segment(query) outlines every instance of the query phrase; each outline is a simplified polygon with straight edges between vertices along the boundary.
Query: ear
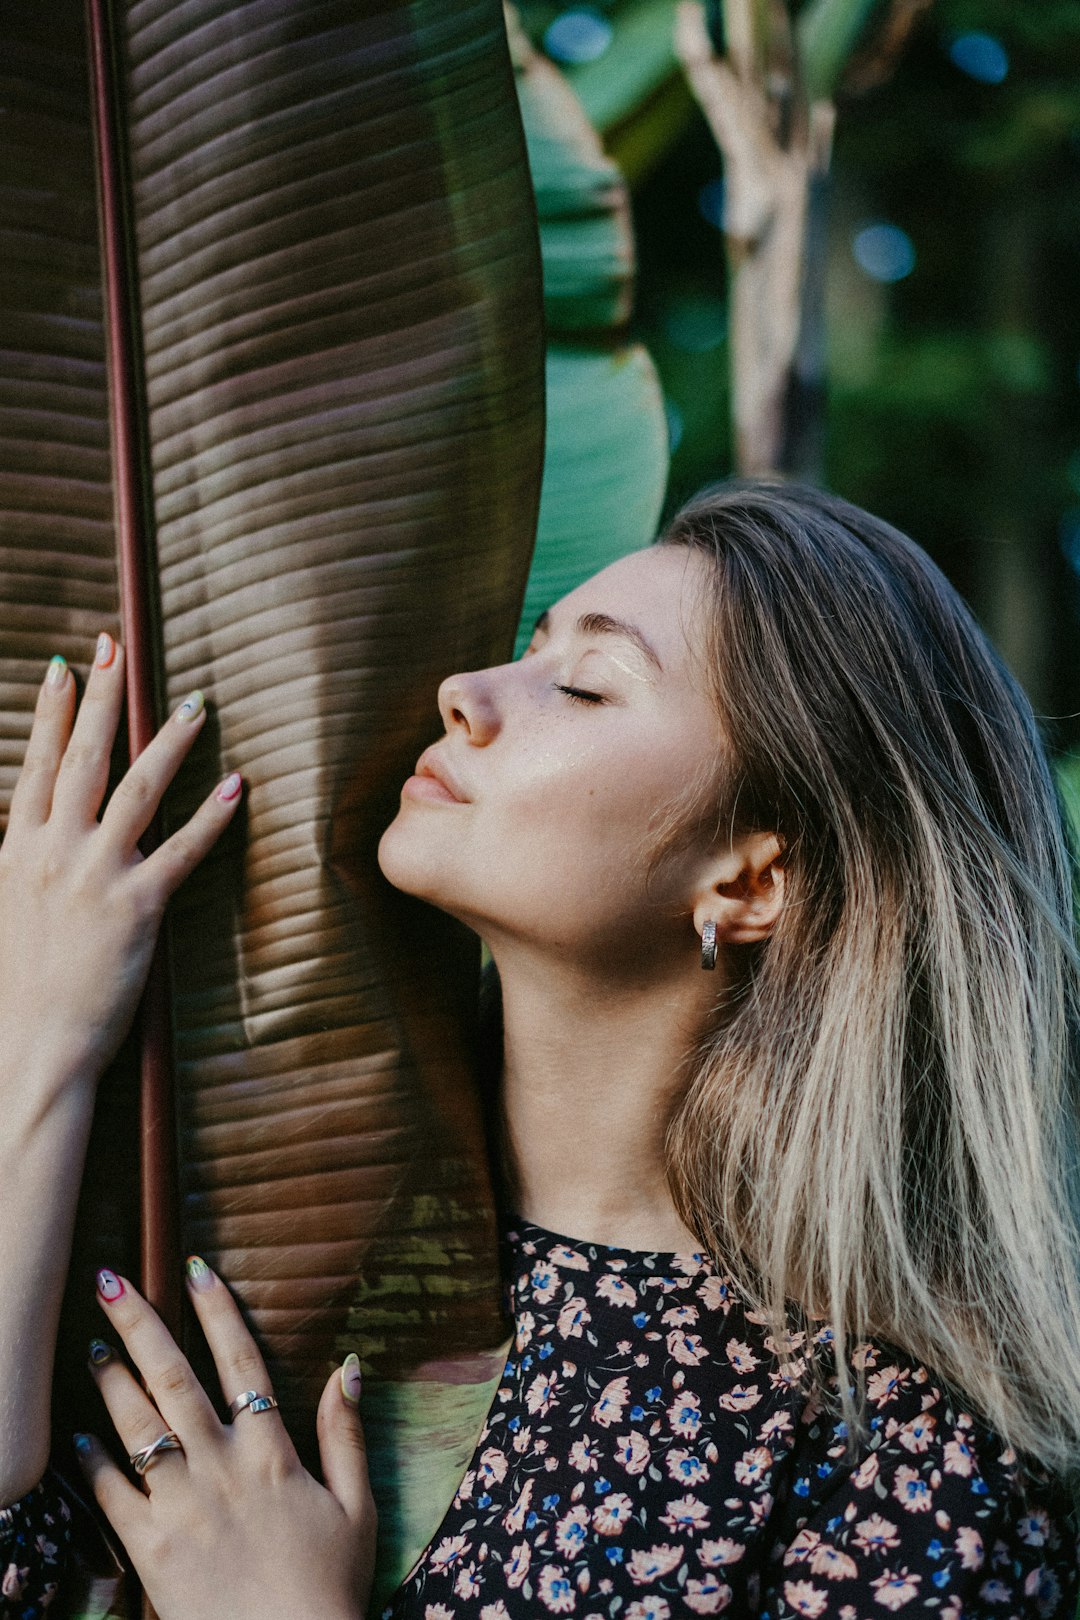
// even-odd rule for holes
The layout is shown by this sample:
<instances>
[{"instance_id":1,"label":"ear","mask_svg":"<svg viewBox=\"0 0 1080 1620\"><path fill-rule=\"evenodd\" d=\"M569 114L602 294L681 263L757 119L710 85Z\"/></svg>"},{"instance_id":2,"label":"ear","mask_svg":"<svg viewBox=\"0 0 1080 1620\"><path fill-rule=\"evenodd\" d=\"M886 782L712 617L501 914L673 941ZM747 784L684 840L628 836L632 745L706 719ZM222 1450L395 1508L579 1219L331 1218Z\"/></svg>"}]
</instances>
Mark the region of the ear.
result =
<instances>
[{"instance_id":1,"label":"ear","mask_svg":"<svg viewBox=\"0 0 1080 1620\"><path fill-rule=\"evenodd\" d=\"M738 944L759 942L771 934L779 918L784 898L785 880L782 842L774 832L753 832L736 839L729 850L711 861L700 886L694 907L694 925L699 937L707 920L715 921L717 941L722 944Z\"/></svg>"}]
</instances>

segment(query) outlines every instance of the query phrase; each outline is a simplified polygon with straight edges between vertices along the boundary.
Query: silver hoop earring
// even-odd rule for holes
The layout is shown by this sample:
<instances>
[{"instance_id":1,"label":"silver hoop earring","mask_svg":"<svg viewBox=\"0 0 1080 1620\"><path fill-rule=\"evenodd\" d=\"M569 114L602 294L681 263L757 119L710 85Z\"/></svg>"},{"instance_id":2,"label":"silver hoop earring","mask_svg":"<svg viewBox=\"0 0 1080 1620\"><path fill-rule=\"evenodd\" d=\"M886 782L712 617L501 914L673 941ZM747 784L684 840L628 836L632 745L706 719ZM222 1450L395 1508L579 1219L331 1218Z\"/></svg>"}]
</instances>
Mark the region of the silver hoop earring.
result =
<instances>
[{"instance_id":1,"label":"silver hoop earring","mask_svg":"<svg viewBox=\"0 0 1080 1620\"><path fill-rule=\"evenodd\" d=\"M716 925L715 921L709 919L703 926L701 946L701 966L703 970L714 970L716 966L717 954Z\"/></svg>"}]
</instances>

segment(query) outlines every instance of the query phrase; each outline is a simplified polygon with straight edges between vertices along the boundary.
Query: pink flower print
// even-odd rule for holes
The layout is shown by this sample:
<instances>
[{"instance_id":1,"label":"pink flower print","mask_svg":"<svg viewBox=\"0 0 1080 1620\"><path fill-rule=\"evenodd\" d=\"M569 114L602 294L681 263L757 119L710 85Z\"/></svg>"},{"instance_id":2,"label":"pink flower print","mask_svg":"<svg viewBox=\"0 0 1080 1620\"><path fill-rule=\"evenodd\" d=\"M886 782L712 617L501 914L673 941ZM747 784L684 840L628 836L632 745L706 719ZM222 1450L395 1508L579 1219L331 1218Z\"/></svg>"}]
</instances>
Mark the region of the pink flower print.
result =
<instances>
[{"instance_id":1,"label":"pink flower print","mask_svg":"<svg viewBox=\"0 0 1080 1620\"><path fill-rule=\"evenodd\" d=\"M944 1472L970 1478L974 1470L974 1454L964 1435L958 1429L954 1434L954 1439L946 1443L944 1449Z\"/></svg>"},{"instance_id":2,"label":"pink flower print","mask_svg":"<svg viewBox=\"0 0 1080 1620\"><path fill-rule=\"evenodd\" d=\"M574 1611L576 1604L576 1594L563 1566L551 1564L544 1567L541 1571L539 1579L539 1597L550 1613L566 1614Z\"/></svg>"},{"instance_id":3,"label":"pink flower print","mask_svg":"<svg viewBox=\"0 0 1080 1620\"><path fill-rule=\"evenodd\" d=\"M766 1420L759 1431L757 1437L759 1441L766 1442L776 1436L785 1434L792 1428L792 1415L786 1411L777 1411L770 1415Z\"/></svg>"},{"instance_id":4,"label":"pink flower print","mask_svg":"<svg viewBox=\"0 0 1080 1620\"><path fill-rule=\"evenodd\" d=\"M663 1313L661 1319L663 1324L672 1327L689 1327L699 1320L699 1313L696 1308L689 1304L685 1303L673 1306Z\"/></svg>"},{"instance_id":5,"label":"pink flower print","mask_svg":"<svg viewBox=\"0 0 1080 1620\"><path fill-rule=\"evenodd\" d=\"M535 1326L535 1319L530 1312L525 1311L518 1317L516 1325L515 1342L516 1351L520 1354L531 1341Z\"/></svg>"},{"instance_id":6,"label":"pink flower print","mask_svg":"<svg viewBox=\"0 0 1080 1620\"><path fill-rule=\"evenodd\" d=\"M458 1488L455 1499L460 1502L471 1500L476 1475L474 1470L469 1470L463 1478Z\"/></svg>"},{"instance_id":7,"label":"pink flower print","mask_svg":"<svg viewBox=\"0 0 1080 1620\"><path fill-rule=\"evenodd\" d=\"M719 1311L726 1316L730 1311L734 1302L734 1296L730 1278L713 1275L706 1278L696 1292L697 1297L701 1300L707 1311Z\"/></svg>"},{"instance_id":8,"label":"pink flower print","mask_svg":"<svg viewBox=\"0 0 1080 1620\"><path fill-rule=\"evenodd\" d=\"M826 1593L813 1586L808 1580L784 1582L784 1594L788 1603L798 1614L810 1617L814 1620L823 1613L828 1601Z\"/></svg>"},{"instance_id":9,"label":"pink flower print","mask_svg":"<svg viewBox=\"0 0 1080 1620\"><path fill-rule=\"evenodd\" d=\"M537 1261L530 1274L530 1279L533 1297L537 1304L549 1303L554 1297L559 1287L558 1274L551 1265L543 1261Z\"/></svg>"},{"instance_id":10,"label":"pink flower print","mask_svg":"<svg viewBox=\"0 0 1080 1620\"><path fill-rule=\"evenodd\" d=\"M585 1325L591 1318L585 1299L579 1296L574 1296L561 1307L557 1322L558 1331L563 1338L582 1336Z\"/></svg>"},{"instance_id":11,"label":"pink flower print","mask_svg":"<svg viewBox=\"0 0 1080 1620\"><path fill-rule=\"evenodd\" d=\"M558 1551L565 1556L572 1558L580 1552L586 1541L589 1522L589 1509L582 1505L573 1508L557 1523L555 1531L555 1543Z\"/></svg>"},{"instance_id":12,"label":"pink flower print","mask_svg":"<svg viewBox=\"0 0 1080 1620\"><path fill-rule=\"evenodd\" d=\"M599 1534L608 1536L619 1535L631 1516L633 1505L629 1496L624 1493L610 1493L593 1511L593 1526Z\"/></svg>"},{"instance_id":13,"label":"pink flower print","mask_svg":"<svg viewBox=\"0 0 1080 1620\"><path fill-rule=\"evenodd\" d=\"M510 1620L509 1612L501 1599L492 1603L484 1605L480 1612L480 1620Z\"/></svg>"},{"instance_id":14,"label":"pink flower print","mask_svg":"<svg viewBox=\"0 0 1080 1620\"><path fill-rule=\"evenodd\" d=\"M454 1594L463 1599L468 1599L478 1595L481 1589L481 1584L476 1575L476 1567L474 1563L470 1562L459 1569L454 1586Z\"/></svg>"},{"instance_id":15,"label":"pink flower print","mask_svg":"<svg viewBox=\"0 0 1080 1620\"><path fill-rule=\"evenodd\" d=\"M684 1599L687 1607L696 1614L712 1614L719 1613L726 1609L731 1602L732 1594L731 1587L719 1581L716 1576L709 1574L700 1580L690 1579L687 1583Z\"/></svg>"},{"instance_id":16,"label":"pink flower print","mask_svg":"<svg viewBox=\"0 0 1080 1620\"><path fill-rule=\"evenodd\" d=\"M557 1244L549 1250L549 1259L553 1264L563 1269L588 1270L589 1261L575 1250L564 1244Z\"/></svg>"},{"instance_id":17,"label":"pink flower print","mask_svg":"<svg viewBox=\"0 0 1080 1620\"><path fill-rule=\"evenodd\" d=\"M851 1365L855 1368L873 1367L877 1365L879 1353L876 1347L868 1342L864 1342L853 1349L850 1359Z\"/></svg>"},{"instance_id":18,"label":"pink flower print","mask_svg":"<svg viewBox=\"0 0 1080 1620\"><path fill-rule=\"evenodd\" d=\"M21 1597L29 1574L29 1565L22 1571L13 1561L5 1570L0 1588L0 1594L6 1599L17 1599Z\"/></svg>"},{"instance_id":19,"label":"pink flower print","mask_svg":"<svg viewBox=\"0 0 1080 1620\"><path fill-rule=\"evenodd\" d=\"M426 1605L424 1613L424 1620L454 1620L453 1612L445 1605L440 1603Z\"/></svg>"},{"instance_id":20,"label":"pink flower print","mask_svg":"<svg viewBox=\"0 0 1080 1620\"><path fill-rule=\"evenodd\" d=\"M488 1447L481 1456L477 1472L481 1484L485 1487L501 1482L506 1476L508 1465L505 1455L496 1447Z\"/></svg>"},{"instance_id":21,"label":"pink flower print","mask_svg":"<svg viewBox=\"0 0 1080 1620\"><path fill-rule=\"evenodd\" d=\"M796 1358L769 1372L769 1383L774 1390L794 1387L801 1379L805 1371L806 1363L804 1358Z\"/></svg>"},{"instance_id":22,"label":"pink flower print","mask_svg":"<svg viewBox=\"0 0 1080 1620\"><path fill-rule=\"evenodd\" d=\"M528 1479L525 1484L516 1503L503 1517L502 1523L509 1535L516 1535L521 1533L529 1510L534 1484L533 1479Z\"/></svg>"},{"instance_id":23,"label":"pink flower print","mask_svg":"<svg viewBox=\"0 0 1080 1620\"><path fill-rule=\"evenodd\" d=\"M528 1411L533 1415L545 1415L555 1402L555 1388L557 1380L556 1374L537 1373L525 1394L525 1400Z\"/></svg>"},{"instance_id":24,"label":"pink flower print","mask_svg":"<svg viewBox=\"0 0 1080 1620\"><path fill-rule=\"evenodd\" d=\"M698 1395L688 1391L679 1396L667 1409L668 1421L674 1433L684 1438L694 1438L700 1429L701 1421L700 1401Z\"/></svg>"},{"instance_id":25,"label":"pink flower print","mask_svg":"<svg viewBox=\"0 0 1080 1620\"><path fill-rule=\"evenodd\" d=\"M1058 1579L1051 1570L1040 1567L1029 1573L1025 1581L1024 1590L1026 1595L1034 1597L1037 1611L1040 1617L1047 1617L1058 1615L1061 1599L1061 1589Z\"/></svg>"},{"instance_id":26,"label":"pink flower print","mask_svg":"<svg viewBox=\"0 0 1080 1620\"><path fill-rule=\"evenodd\" d=\"M851 1475L851 1483L857 1489L866 1489L873 1485L879 1474L880 1460L876 1452L871 1452Z\"/></svg>"},{"instance_id":27,"label":"pink flower print","mask_svg":"<svg viewBox=\"0 0 1080 1620\"><path fill-rule=\"evenodd\" d=\"M709 1524L709 1511L705 1504L690 1493L669 1502L666 1512L661 1516L660 1521L672 1533L696 1534L708 1528Z\"/></svg>"},{"instance_id":28,"label":"pink flower print","mask_svg":"<svg viewBox=\"0 0 1080 1620\"><path fill-rule=\"evenodd\" d=\"M873 1374L867 1382L867 1399L875 1405L881 1406L895 1399L909 1381L910 1373L907 1369L901 1370L897 1365L889 1365Z\"/></svg>"},{"instance_id":29,"label":"pink flower print","mask_svg":"<svg viewBox=\"0 0 1080 1620\"><path fill-rule=\"evenodd\" d=\"M519 1588L524 1582L527 1577L531 1558L531 1550L529 1544L523 1541L512 1548L510 1558L504 1567L505 1578L508 1586L513 1589Z\"/></svg>"},{"instance_id":30,"label":"pink flower print","mask_svg":"<svg viewBox=\"0 0 1080 1620\"><path fill-rule=\"evenodd\" d=\"M602 1276L597 1283L595 1291L597 1296L605 1300L611 1305L632 1308L637 1302L636 1290L624 1279L609 1273Z\"/></svg>"},{"instance_id":31,"label":"pink flower print","mask_svg":"<svg viewBox=\"0 0 1080 1620\"><path fill-rule=\"evenodd\" d=\"M671 1610L665 1599L656 1594L650 1594L631 1604L626 1612L626 1620L670 1620Z\"/></svg>"},{"instance_id":32,"label":"pink flower print","mask_svg":"<svg viewBox=\"0 0 1080 1620\"><path fill-rule=\"evenodd\" d=\"M628 1400L628 1378L620 1375L608 1382L592 1409L592 1414L595 1421L605 1428L622 1419L623 1410Z\"/></svg>"},{"instance_id":33,"label":"pink flower print","mask_svg":"<svg viewBox=\"0 0 1080 1620\"><path fill-rule=\"evenodd\" d=\"M962 1526L957 1529L955 1541L955 1550L960 1559L962 1569L977 1570L982 1567L985 1557L983 1539L980 1533L972 1527Z\"/></svg>"},{"instance_id":34,"label":"pink flower print","mask_svg":"<svg viewBox=\"0 0 1080 1620\"><path fill-rule=\"evenodd\" d=\"M709 1478L709 1469L699 1458L683 1448L674 1448L667 1453L666 1466L670 1477L678 1483L686 1485L696 1485Z\"/></svg>"},{"instance_id":35,"label":"pink flower print","mask_svg":"<svg viewBox=\"0 0 1080 1620\"><path fill-rule=\"evenodd\" d=\"M760 1363L760 1358L753 1354L750 1348L746 1343L736 1340L729 1340L725 1347L727 1358L736 1372L743 1374L753 1371Z\"/></svg>"},{"instance_id":36,"label":"pink flower print","mask_svg":"<svg viewBox=\"0 0 1080 1620\"><path fill-rule=\"evenodd\" d=\"M1045 1509L1036 1508L1023 1515L1017 1522L1017 1530L1021 1540L1027 1545L1042 1546L1047 1543L1050 1528L1049 1517Z\"/></svg>"},{"instance_id":37,"label":"pink flower print","mask_svg":"<svg viewBox=\"0 0 1080 1620\"><path fill-rule=\"evenodd\" d=\"M431 1555L429 1561L429 1568L437 1573L443 1573L459 1563L471 1549L471 1544L463 1534L450 1537L444 1537Z\"/></svg>"},{"instance_id":38,"label":"pink flower print","mask_svg":"<svg viewBox=\"0 0 1080 1620\"><path fill-rule=\"evenodd\" d=\"M737 1384L729 1391L724 1393L718 1399L717 1404L721 1409L739 1412L751 1409L759 1403L764 1393L759 1388Z\"/></svg>"},{"instance_id":39,"label":"pink flower print","mask_svg":"<svg viewBox=\"0 0 1080 1620\"><path fill-rule=\"evenodd\" d=\"M770 1492L766 1491L755 1496L748 1505L749 1518L751 1526L757 1526L764 1523L771 1512L774 1499Z\"/></svg>"},{"instance_id":40,"label":"pink flower print","mask_svg":"<svg viewBox=\"0 0 1080 1620\"><path fill-rule=\"evenodd\" d=\"M894 1612L907 1604L918 1595L918 1588L922 1578L920 1574L910 1574L905 1568L896 1573L887 1570L869 1584L876 1590L876 1601L888 1609Z\"/></svg>"},{"instance_id":41,"label":"pink flower print","mask_svg":"<svg viewBox=\"0 0 1080 1620\"><path fill-rule=\"evenodd\" d=\"M936 1420L931 1414L924 1413L901 1426L897 1433L897 1438L903 1447L912 1453L923 1453L928 1449L936 1431Z\"/></svg>"},{"instance_id":42,"label":"pink flower print","mask_svg":"<svg viewBox=\"0 0 1080 1620\"><path fill-rule=\"evenodd\" d=\"M513 1440L513 1448L516 1453L523 1455L529 1450L532 1432L531 1426L527 1425L519 1429Z\"/></svg>"},{"instance_id":43,"label":"pink flower print","mask_svg":"<svg viewBox=\"0 0 1080 1620\"><path fill-rule=\"evenodd\" d=\"M672 1357L682 1365L696 1365L706 1358L707 1353L699 1335L689 1334L676 1328L667 1334L667 1348Z\"/></svg>"},{"instance_id":44,"label":"pink flower print","mask_svg":"<svg viewBox=\"0 0 1080 1620\"><path fill-rule=\"evenodd\" d=\"M642 1473L648 1465L651 1454L651 1448L643 1435L636 1431L619 1438L615 1447L615 1459L621 1464L628 1474L635 1475Z\"/></svg>"},{"instance_id":45,"label":"pink flower print","mask_svg":"<svg viewBox=\"0 0 1080 1620\"><path fill-rule=\"evenodd\" d=\"M631 1578L637 1585L650 1584L668 1574L678 1566L684 1556L682 1546L674 1546L666 1544L654 1545L650 1550L638 1549L633 1552L627 1565Z\"/></svg>"},{"instance_id":46,"label":"pink flower print","mask_svg":"<svg viewBox=\"0 0 1080 1620\"><path fill-rule=\"evenodd\" d=\"M795 1537L784 1554L783 1562L785 1566L798 1561L805 1560L809 1555L820 1543L821 1539L819 1533L808 1528L804 1527Z\"/></svg>"},{"instance_id":47,"label":"pink flower print","mask_svg":"<svg viewBox=\"0 0 1080 1620\"><path fill-rule=\"evenodd\" d=\"M823 1542L810 1554L808 1562L812 1574L832 1580L849 1579L856 1577L858 1573L858 1567L852 1558L829 1543Z\"/></svg>"},{"instance_id":48,"label":"pink flower print","mask_svg":"<svg viewBox=\"0 0 1080 1620\"><path fill-rule=\"evenodd\" d=\"M746 1544L724 1537L702 1541L697 1554L699 1561L705 1566L709 1568L733 1564L742 1559L746 1551Z\"/></svg>"},{"instance_id":49,"label":"pink flower print","mask_svg":"<svg viewBox=\"0 0 1080 1620\"><path fill-rule=\"evenodd\" d=\"M600 1449L599 1444L593 1437L585 1436L574 1443L570 1450L569 1457L571 1466L580 1473L587 1473L597 1470L600 1457Z\"/></svg>"},{"instance_id":50,"label":"pink flower print","mask_svg":"<svg viewBox=\"0 0 1080 1620\"><path fill-rule=\"evenodd\" d=\"M734 1469L735 1478L741 1484L755 1484L766 1475L774 1460L771 1451L763 1447L757 1447L747 1451L735 1464Z\"/></svg>"},{"instance_id":51,"label":"pink flower print","mask_svg":"<svg viewBox=\"0 0 1080 1620\"><path fill-rule=\"evenodd\" d=\"M853 1539L856 1545L866 1552L879 1552L894 1548L899 1545L900 1537L895 1525L878 1514L874 1514L858 1523Z\"/></svg>"},{"instance_id":52,"label":"pink flower print","mask_svg":"<svg viewBox=\"0 0 1080 1620\"><path fill-rule=\"evenodd\" d=\"M929 1511L932 1507L932 1495L928 1483L920 1477L916 1469L904 1466L897 1468L892 1495L910 1512L920 1512Z\"/></svg>"}]
</instances>

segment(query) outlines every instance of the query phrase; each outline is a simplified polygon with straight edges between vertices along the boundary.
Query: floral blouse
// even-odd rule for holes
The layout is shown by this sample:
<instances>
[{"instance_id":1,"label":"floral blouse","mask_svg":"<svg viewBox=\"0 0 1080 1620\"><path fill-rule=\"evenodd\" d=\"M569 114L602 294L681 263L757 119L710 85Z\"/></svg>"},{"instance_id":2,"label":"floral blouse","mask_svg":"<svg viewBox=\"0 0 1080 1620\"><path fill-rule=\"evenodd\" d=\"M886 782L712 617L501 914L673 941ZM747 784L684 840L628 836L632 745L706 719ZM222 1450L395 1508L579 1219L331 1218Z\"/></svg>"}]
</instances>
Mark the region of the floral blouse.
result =
<instances>
[{"instance_id":1,"label":"floral blouse","mask_svg":"<svg viewBox=\"0 0 1080 1620\"><path fill-rule=\"evenodd\" d=\"M0 1616L5 1620L39 1620L56 1596L71 1538L69 1507L52 1477L45 1480L11 1506L0 1510Z\"/></svg>"},{"instance_id":2,"label":"floral blouse","mask_svg":"<svg viewBox=\"0 0 1080 1620\"><path fill-rule=\"evenodd\" d=\"M1015 1455L924 1367L886 1343L855 1345L852 1360L866 1368L870 1437L854 1463L844 1460L846 1430L828 1404L814 1404L795 1386L806 1340L794 1337L783 1369L767 1331L703 1254L649 1254L583 1243L520 1221L506 1238L517 1340L472 1460L439 1532L384 1612L384 1620L522 1620L549 1615L648 1620L723 1613L772 1620L862 1620L887 1613L959 1617L1071 1617L1077 1605L1077 1550L1064 1494L1035 1468L1021 1471Z\"/></svg>"}]
</instances>

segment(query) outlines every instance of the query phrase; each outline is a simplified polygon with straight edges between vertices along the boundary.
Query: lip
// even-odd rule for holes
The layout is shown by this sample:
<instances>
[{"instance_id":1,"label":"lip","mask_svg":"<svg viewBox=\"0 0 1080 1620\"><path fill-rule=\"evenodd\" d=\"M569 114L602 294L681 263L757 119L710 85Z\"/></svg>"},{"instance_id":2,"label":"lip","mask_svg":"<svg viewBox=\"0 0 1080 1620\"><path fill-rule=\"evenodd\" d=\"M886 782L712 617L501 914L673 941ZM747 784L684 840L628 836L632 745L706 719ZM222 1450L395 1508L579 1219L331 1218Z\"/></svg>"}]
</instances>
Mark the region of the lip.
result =
<instances>
[{"instance_id":1,"label":"lip","mask_svg":"<svg viewBox=\"0 0 1080 1620\"><path fill-rule=\"evenodd\" d=\"M446 802L465 803L469 802L444 763L433 756L433 750L429 749L423 753L417 763L414 775L407 779L402 790L413 797L440 799Z\"/></svg>"}]
</instances>

